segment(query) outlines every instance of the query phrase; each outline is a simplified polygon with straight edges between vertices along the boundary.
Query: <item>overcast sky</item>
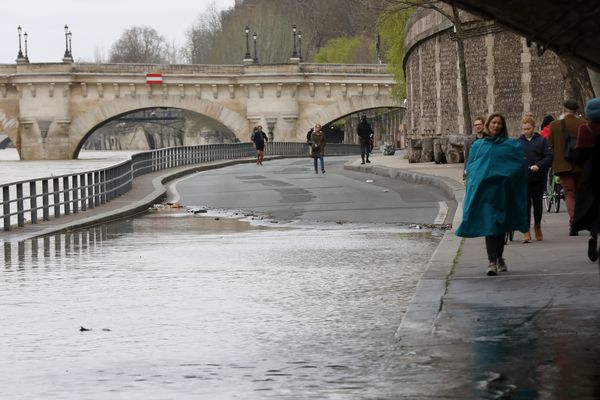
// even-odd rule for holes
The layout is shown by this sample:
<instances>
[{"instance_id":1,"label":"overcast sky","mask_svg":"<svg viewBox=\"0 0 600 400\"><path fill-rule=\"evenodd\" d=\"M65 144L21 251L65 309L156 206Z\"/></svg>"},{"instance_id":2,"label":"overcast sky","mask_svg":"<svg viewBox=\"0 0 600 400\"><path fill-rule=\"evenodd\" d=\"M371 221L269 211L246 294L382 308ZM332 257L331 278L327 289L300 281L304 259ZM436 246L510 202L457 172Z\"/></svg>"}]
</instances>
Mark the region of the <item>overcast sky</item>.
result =
<instances>
[{"instance_id":1,"label":"overcast sky","mask_svg":"<svg viewBox=\"0 0 600 400\"><path fill-rule=\"evenodd\" d=\"M192 25L199 15L213 2L219 10L232 7L236 0L170 0L164 1L148 0L0 0L0 64L14 63L18 52L18 37L17 26L21 25L28 34L28 53L30 62L61 62L65 49L64 24L68 25L72 33L72 47L74 59L93 62L96 47L107 58L111 46L120 36L125 29L134 25L146 25L154 28L169 41L175 41L179 47L183 43L185 31Z\"/></svg>"}]
</instances>

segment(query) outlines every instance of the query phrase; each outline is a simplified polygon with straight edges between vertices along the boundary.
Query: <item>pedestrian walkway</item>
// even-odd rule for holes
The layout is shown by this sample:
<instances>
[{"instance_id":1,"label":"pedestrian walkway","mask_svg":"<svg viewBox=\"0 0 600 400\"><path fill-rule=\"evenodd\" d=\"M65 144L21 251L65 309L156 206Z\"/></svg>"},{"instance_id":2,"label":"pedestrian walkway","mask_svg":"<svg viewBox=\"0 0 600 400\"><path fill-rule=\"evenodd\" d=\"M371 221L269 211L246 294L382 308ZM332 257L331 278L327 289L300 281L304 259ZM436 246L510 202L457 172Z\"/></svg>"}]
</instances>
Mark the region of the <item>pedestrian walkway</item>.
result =
<instances>
[{"instance_id":1,"label":"pedestrian walkway","mask_svg":"<svg viewBox=\"0 0 600 400\"><path fill-rule=\"evenodd\" d=\"M397 333L399 350L392 353L401 355L387 362L405 365L406 377L402 398L419 399L485 399L489 398L540 399L600 399L600 277L598 265L587 260L587 238L585 234L575 237L568 236L567 215L563 212L543 215L544 241L522 244L519 232L505 250L509 271L496 277L485 277L487 264L483 238L464 240L455 236L452 230L447 231L432 257ZM142 176L135 180L131 191L107 204L92 210L2 234L2 240L12 241L93 224L143 211L149 206L163 198L165 191L163 182L192 172L255 160L247 159L176 168ZM360 158L346 164L347 168L438 186L460 203L453 222L454 229L460 221L464 186L462 182L462 164L409 163L400 153L393 156L373 155L370 164L360 165Z\"/></svg>"},{"instance_id":2,"label":"pedestrian walkway","mask_svg":"<svg viewBox=\"0 0 600 400\"><path fill-rule=\"evenodd\" d=\"M431 398L474 399L487 398L542 399L600 399L600 273L598 265L587 259L587 236L583 232L577 237L568 236L568 218L563 206L562 212L544 214L542 222L544 241L522 244L522 234L515 232L515 239L506 246L505 255L509 271L496 277L485 276L487 260L483 238L465 239L457 238L452 231L448 231L432 258L428 268L419 283L416 293L397 333L402 356L399 362L410 366L405 389L415 394L404 398ZM370 165L359 165L359 159L347 166L373 172L410 175L414 173L436 176L449 183L460 201L462 195L457 186L462 186L462 164L453 165L428 163L412 164L400 156L373 156ZM454 229L461 220L458 211Z\"/></svg>"}]
</instances>

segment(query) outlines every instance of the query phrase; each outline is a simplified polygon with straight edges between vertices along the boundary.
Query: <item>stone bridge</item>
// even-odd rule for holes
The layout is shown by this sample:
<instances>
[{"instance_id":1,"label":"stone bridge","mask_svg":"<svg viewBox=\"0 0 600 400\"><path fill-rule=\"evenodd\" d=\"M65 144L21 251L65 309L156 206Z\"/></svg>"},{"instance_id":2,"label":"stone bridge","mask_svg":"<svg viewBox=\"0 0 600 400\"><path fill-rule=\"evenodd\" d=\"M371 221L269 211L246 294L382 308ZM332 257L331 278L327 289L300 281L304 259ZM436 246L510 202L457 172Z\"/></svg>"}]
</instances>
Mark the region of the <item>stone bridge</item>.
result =
<instances>
[{"instance_id":1,"label":"stone bridge","mask_svg":"<svg viewBox=\"0 0 600 400\"><path fill-rule=\"evenodd\" d=\"M13 65L0 65L0 132L5 134L14 142L22 160L76 158L85 140L98 127L110 120L134 111L162 107L183 109L203 114L225 125L242 141L248 141L251 127L261 123L276 141L304 141L306 131L317 122L324 124L358 111L382 107L398 107L390 95L394 82L385 65L345 65L296 63L271 65L153 65L140 64L18 63ZM146 84L147 73L162 73L162 84Z\"/></svg>"}]
</instances>

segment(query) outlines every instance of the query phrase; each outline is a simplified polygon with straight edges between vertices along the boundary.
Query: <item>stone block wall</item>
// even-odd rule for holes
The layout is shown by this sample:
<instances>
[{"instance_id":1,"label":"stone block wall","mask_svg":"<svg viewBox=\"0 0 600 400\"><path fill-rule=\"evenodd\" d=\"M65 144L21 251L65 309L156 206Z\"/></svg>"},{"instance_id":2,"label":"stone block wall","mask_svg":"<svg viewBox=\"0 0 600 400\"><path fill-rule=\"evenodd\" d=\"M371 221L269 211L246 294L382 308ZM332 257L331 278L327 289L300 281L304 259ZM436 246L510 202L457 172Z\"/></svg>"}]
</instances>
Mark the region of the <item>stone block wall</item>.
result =
<instances>
[{"instance_id":1,"label":"stone block wall","mask_svg":"<svg viewBox=\"0 0 600 400\"><path fill-rule=\"evenodd\" d=\"M499 27L492 22L480 20L463 13L466 37L464 42L471 118L478 116L486 117L493 112L505 114L510 135L515 137L521 134L521 119L524 113L533 112L539 124L545 114L552 113L556 118L560 113L566 85L560 71L558 56L548 51L541 56L527 47L524 39ZM421 10L412 17L407 27L404 62L405 74L407 82L407 116L408 134L417 137L471 133L471 127L464 127L456 45L453 31L447 20L431 17L432 10ZM438 25L425 25L424 20Z\"/></svg>"}]
</instances>

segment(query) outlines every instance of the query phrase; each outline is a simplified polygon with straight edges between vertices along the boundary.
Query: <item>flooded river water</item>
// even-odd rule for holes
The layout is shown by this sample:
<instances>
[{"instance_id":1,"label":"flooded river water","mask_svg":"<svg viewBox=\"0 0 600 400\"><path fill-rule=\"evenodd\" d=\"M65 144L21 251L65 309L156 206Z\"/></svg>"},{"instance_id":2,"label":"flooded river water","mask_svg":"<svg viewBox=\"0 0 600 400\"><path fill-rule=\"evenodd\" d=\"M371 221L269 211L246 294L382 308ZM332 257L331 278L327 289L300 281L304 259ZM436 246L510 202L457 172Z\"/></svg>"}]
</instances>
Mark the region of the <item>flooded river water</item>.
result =
<instances>
[{"instance_id":1,"label":"flooded river water","mask_svg":"<svg viewBox=\"0 0 600 400\"><path fill-rule=\"evenodd\" d=\"M3 245L4 267L0 274L2 293L0 300L0 392L5 399L199 399L259 398L322 399L392 398L402 390L397 381L405 367L393 362L398 348L394 335L418 280L440 238L441 232L409 229L392 225L329 224L292 226L264 223L256 225L241 220L177 213L155 213L82 231Z\"/></svg>"}]
</instances>

